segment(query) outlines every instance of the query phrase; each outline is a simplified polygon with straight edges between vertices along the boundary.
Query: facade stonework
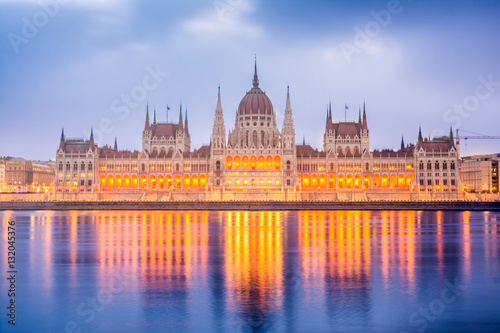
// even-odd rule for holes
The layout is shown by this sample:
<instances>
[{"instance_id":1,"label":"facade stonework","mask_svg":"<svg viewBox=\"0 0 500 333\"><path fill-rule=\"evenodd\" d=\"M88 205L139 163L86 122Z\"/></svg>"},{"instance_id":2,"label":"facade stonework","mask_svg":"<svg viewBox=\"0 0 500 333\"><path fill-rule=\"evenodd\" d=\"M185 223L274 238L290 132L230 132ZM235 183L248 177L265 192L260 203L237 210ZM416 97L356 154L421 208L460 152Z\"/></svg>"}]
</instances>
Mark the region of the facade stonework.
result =
<instances>
[{"instance_id":1,"label":"facade stonework","mask_svg":"<svg viewBox=\"0 0 500 333\"><path fill-rule=\"evenodd\" d=\"M252 87L242 99L236 113L234 127L227 131L224 122L221 94L219 89L210 144L191 151L191 137L189 132L187 111L180 110L178 123L163 123L157 120L155 110L151 121L148 107L146 107L146 119L142 135L142 151L118 150L116 138L114 147L97 147L92 133L89 140L66 138L63 130L56 160L56 191L61 192L98 192L153 191L169 193L188 192L220 193L220 199L226 193L248 192L257 195L262 192L285 193L332 193L327 198L341 199L344 192L367 200L371 193L398 193L417 194L440 193L451 197L459 192L459 157L452 133L448 136L425 140L420 133L417 143L405 145L403 141L399 150L370 150L370 135L365 104L356 121L333 122L331 106L327 109L322 150L315 149L305 143L296 144L292 108L288 88L283 121L279 129L272 102L260 88L256 65Z\"/></svg>"}]
</instances>

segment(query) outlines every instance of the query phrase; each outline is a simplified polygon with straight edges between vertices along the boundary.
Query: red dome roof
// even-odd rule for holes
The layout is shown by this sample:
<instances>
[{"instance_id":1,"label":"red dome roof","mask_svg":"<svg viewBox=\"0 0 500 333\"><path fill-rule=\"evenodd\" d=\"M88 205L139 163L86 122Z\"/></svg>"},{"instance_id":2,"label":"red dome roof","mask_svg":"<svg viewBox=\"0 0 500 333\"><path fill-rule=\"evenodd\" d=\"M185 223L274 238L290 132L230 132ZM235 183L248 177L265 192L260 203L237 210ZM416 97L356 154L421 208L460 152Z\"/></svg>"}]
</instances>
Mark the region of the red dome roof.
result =
<instances>
[{"instance_id":1,"label":"red dome roof","mask_svg":"<svg viewBox=\"0 0 500 333\"><path fill-rule=\"evenodd\" d=\"M259 114L264 115L273 115L273 107L271 101L261 89L257 87L254 87L244 96L239 105L238 112L239 115L255 115Z\"/></svg>"},{"instance_id":2,"label":"red dome roof","mask_svg":"<svg viewBox=\"0 0 500 333\"><path fill-rule=\"evenodd\" d=\"M238 110L238 115L255 115L259 114L264 115L273 115L273 108L272 104L270 100L266 95L259 87L259 82L257 72L257 64L255 60L255 69L253 83L253 87L243 98L240 103Z\"/></svg>"}]
</instances>

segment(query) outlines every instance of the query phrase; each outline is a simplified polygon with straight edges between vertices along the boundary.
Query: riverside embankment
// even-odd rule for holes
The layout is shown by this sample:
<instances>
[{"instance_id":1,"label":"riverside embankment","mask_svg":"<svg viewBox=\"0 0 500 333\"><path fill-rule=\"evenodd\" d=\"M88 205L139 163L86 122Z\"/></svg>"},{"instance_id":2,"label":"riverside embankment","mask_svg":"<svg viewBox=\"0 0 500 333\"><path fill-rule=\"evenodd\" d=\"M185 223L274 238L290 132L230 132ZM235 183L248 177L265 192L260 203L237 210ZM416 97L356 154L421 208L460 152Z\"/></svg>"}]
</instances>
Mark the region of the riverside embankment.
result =
<instances>
[{"instance_id":1,"label":"riverside embankment","mask_svg":"<svg viewBox=\"0 0 500 333\"><path fill-rule=\"evenodd\" d=\"M500 211L500 202L478 201L357 201L350 202L342 201L322 201L318 202L310 201L291 202L282 201L169 201L57 201L0 201L0 210L213 210L237 210L260 211L291 210L439 210L446 211L450 210L473 211Z\"/></svg>"}]
</instances>

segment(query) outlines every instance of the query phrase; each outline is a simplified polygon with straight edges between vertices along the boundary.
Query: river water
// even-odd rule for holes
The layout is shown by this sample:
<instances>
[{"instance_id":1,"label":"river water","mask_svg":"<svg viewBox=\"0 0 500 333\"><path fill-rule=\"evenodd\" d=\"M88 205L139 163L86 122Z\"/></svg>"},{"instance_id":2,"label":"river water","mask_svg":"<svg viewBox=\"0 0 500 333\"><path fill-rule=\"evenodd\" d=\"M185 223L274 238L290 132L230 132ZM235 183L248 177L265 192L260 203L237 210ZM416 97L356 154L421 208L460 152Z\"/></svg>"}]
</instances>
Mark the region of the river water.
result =
<instances>
[{"instance_id":1,"label":"river water","mask_svg":"<svg viewBox=\"0 0 500 333\"><path fill-rule=\"evenodd\" d=\"M0 281L1 332L350 332L500 332L500 212L343 211L256 212L150 211L2 211L0 215L2 226L0 266L3 277ZM16 222L16 326L8 325L9 288L7 258L7 235L8 221Z\"/></svg>"}]
</instances>

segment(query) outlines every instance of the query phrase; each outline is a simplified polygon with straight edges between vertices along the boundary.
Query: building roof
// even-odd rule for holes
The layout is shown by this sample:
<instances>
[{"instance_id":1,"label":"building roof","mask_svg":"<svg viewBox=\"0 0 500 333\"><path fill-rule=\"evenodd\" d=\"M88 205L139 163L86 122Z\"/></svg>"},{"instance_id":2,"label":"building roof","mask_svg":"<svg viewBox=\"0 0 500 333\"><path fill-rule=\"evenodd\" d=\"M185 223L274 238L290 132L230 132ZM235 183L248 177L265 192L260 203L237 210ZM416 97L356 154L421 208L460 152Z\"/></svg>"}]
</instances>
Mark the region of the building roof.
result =
<instances>
[{"instance_id":1,"label":"building roof","mask_svg":"<svg viewBox=\"0 0 500 333\"><path fill-rule=\"evenodd\" d=\"M316 150L318 149L314 149L309 145L303 144L301 145L296 145L297 155L297 157L326 157L326 152L320 151Z\"/></svg>"},{"instance_id":2,"label":"building roof","mask_svg":"<svg viewBox=\"0 0 500 333\"><path fill-rule=\"evenodd\" d=\"M163 137L168 138L172 137L174 138L176 137L176 133L179 129L179 125L178 124L168 123L157 123L152 125L151 124L150 129L152 133L152 137L156 137L159 138Z\"/></svg>"},{"instance_id":3,"label":"building roof","mask_svg":"<svg viewBox=\"0 0 500 333\"><path fill-rule=\"evenodd\" d=\"M255 115L259 114L264 115L273 115L273 108L272 104L270 100L265 93L259 87L259 82L257 74L257 66L255 62L255 70L253 82L253 88L249 91L246 94L242 99L239 105L238 110L238 115Z\"/></svg>"}]
</instances>

